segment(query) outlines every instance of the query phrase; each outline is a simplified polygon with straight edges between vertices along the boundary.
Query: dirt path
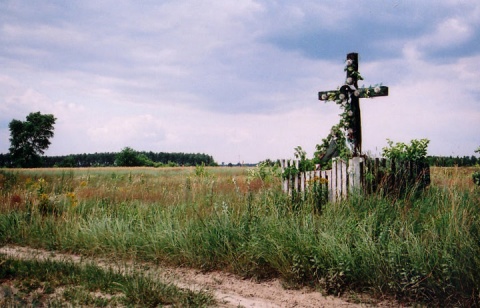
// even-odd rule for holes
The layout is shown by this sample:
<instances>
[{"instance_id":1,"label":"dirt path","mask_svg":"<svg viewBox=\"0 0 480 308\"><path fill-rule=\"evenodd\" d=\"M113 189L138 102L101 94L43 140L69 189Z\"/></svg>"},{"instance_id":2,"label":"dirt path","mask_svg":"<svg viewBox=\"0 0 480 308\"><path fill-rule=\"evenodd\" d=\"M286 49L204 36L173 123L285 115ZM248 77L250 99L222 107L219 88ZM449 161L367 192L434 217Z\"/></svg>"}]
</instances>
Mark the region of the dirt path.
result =
<instances>
[{"instance_id":1,"label":"dirt path","mask_svg":"<svg viewBox=\"0 0 480 308\"><path fill-rule=\"evenodd\" d=\"M5 246L0 248L0 254L4 254L14 258L23 259L31 259L70 260L77 263L93 262L102 267L112 267L122 270L126 270L134 268L153 275L165 281L171 282L180 287L195 290L206 290L212 293L218 301L220 307L320 307L365 307L365 305L353 304L339 298L322 296L318 291L305 289L297 290L285 290L278 279L260 283L240 278L232 274L221 272L215 272L203 273L197 270L184 268L162 267L149 263L120 263L116 264L110 260L98 258L87 258L75 255L17 246Z\"/></svg>"}]
</instances>

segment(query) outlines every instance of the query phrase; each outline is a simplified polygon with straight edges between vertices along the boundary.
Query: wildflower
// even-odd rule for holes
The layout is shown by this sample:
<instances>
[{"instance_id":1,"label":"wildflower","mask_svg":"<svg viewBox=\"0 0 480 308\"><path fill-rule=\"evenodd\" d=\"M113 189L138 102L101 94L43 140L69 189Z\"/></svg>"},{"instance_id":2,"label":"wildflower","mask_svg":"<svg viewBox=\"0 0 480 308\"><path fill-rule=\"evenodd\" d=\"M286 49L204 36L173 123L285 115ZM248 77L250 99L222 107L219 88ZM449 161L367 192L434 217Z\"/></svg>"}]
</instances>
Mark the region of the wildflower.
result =
<instances>
[{"instance_id":1,"label":"wildflower","mask_svg":"<svg viewBox=\"0 0 480 308\"><path fill-rule=\"evenodd\" d=\"M74 192L70 192L66 194L66 196L70 203L72 207L74 207L78 205L78 201Z\"/></svg>"},{"instance_id":2,"label":"wildflower","mask_svg":"<svg viewBox=\"0 0 480 308\"><path fill-rule=\"evenodd\" d=\"M80 184L81 187L85 187L87 184L87 182L86 181L82 181Z\"/></svg>"},{"instance_id":3,"label":"wildflower","mask_svg":"<svg viewBox=\"0 0 480 308\"><path fill-rule=\"evenodd\" d=\"M49 200L49 195L45 193L41 193L39 196L40 201L43 202L48 202Z\"/></svg>"},{"instance_id":4,"label":"wildflower","mask_svg":"<svg viewBox=\"0 0 480 308\"><path fill-rule=\"evenodd\" d=\"M316 176L314 177L307 181L307 182L309 185L317 183L321 184L325 184L328 183L328 180L325 178L320 177Z\"/></svg>"},{"instance_id":5,"label":"wildflower","mask_svg":"<svg viewBox=\"0 0 480 308\"><path fill-rule=\"evenodd\" d=\"M374 92L378 94L379 92L380 94L381 88L378 86L377 86L374 88Z\"/></svg>"},{"instance_id":6,"label":"wildflower","mask_svg":"<svg viewBox=\"0 0 480 308\"><path fill-rule=\"evenodd\" d=\"M227 213L229 208L227 203L224 201L222 201L222 209L224 213Z\"/></svg>"}]
</instances>

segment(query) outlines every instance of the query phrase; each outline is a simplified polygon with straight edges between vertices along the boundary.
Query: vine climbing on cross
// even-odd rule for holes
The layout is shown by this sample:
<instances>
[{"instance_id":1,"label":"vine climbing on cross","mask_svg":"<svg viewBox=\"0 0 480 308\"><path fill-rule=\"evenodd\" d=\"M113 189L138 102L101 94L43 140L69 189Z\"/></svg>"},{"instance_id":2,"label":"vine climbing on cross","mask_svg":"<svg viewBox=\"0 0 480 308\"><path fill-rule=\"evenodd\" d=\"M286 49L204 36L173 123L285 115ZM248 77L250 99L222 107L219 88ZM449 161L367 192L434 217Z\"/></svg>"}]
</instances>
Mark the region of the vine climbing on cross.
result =
<instances>
[{"instance_id":1,"label":"vine climbing on cross","mask_svg":"<svg viewBox=\"0 0 480 308\"><path fill-rule=\"evenodd\" d=\"M359 89L358 84L358 80L363 80L363 79L358 70L358 53L347 53L345 72L346 70L346 77L345 84L337 90L325 91L319 92L319 100L326 101L334 101L343 107L344 111L339 125L347 131L347 139L352 144L354 157L362 155L362 143L361 120L359 98L371 98L381 96L388 96L388 87L380 85L371 86L367 88L363 87Z\"/></svg>"}]
</instances>

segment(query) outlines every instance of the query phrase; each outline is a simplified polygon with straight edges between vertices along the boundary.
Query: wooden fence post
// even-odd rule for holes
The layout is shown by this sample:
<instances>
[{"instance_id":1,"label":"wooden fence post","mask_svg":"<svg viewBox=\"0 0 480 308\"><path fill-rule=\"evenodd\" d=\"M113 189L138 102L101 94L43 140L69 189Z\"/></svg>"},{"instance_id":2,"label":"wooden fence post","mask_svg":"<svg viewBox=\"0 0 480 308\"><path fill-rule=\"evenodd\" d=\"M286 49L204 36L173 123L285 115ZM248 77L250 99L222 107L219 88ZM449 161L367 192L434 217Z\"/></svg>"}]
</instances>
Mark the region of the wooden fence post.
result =
<instances>
[{"instance_id":1,"label":"wooden fence post","mask_svg":"<svg viewBox=\"0 0 480 308\"><path fill-rule=\"evenodd\" d=\"M333 202L334 201L333 186L333 180L332 182L333 174L332 169L324 171L326 179L327 179L328 191L328 198L329 202Z\"/></svg>"},{"instance_id":2,"label":"wooden fence post","mask_svg":"<svg viewBox=\"0 0 480 308\"><path fill-rule=\"evenodd\" d=\"M299 178L300 174L296 174L294 178L294 185L293 189L296 191L299 191ZM299 168L299 162L298 160L294 160L293 163L294 164L296 169L298 170Z\"/></svg>"},{"instance_id":3,"label":"wooden fence post","mask_svg":"<svg viewBox=\"0 0 480 308\"><path fill-rule=\"evenodd\" d=\"M335 204L337 202L338 194L337 179L338 181L337 172L337 161L335 158L332 162L331 177L331 188L332 200Z\"/></svg>"},{"instance_id":4,"label":"wooden fence post","mask_svg":"<svg viewBox=\"0 0 480 308\"><path fill-rule=\"evenodd\" d=\"M283 178L282 187L282 188L284 192L288 192L289 187L288 182L288 178ZM280 161L282 170L282 174L284 171L287 167L287 160L285 159L281 159ZM283 177L283 174L282 175Z\"/></svg>"},{"instance_id":5,"label":"wooden fence post","mask_svg":"<svg viewBox=\"0 0 480 308\"><path fill-rule=\"evenodd\" d=\"M348 169L349 169L348 173L349 179L349 193L351 193L360 190L362 187L362 181L364 177L363 172L363 158L359 157L352 157L354 158L350 159L349 165Z\"/></svg>"},{"instance_id":6,"label":"wooden fence post","mask_svg":"<svg viewBox=\"0 0 480 308\"><path fill-rule=\"evenodd\" d=\"M341 165L342 183L342 188L341 186L342 194L342 199L346 199L348 196L347 186L348 182L347 163L346 161L342 160L341 161Z\"/></svg>"}]
</instances>

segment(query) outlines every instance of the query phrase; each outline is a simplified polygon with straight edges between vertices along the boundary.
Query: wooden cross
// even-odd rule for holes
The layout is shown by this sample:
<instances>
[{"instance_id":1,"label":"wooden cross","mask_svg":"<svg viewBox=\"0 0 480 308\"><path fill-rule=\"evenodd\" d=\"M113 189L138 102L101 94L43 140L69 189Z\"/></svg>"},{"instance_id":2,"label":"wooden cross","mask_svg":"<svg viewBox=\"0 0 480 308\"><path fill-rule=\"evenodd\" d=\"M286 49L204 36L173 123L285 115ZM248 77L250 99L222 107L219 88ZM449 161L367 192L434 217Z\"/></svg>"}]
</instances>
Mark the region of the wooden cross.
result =
<instances>
[{"instance_id":1,"label":"wooden cross","mask_svg":"<svg viewBox=\"0 0 480 308\"><path fill-rule=\"evenodd\" d=\"M344 85L337 90L319 92L319 100L326 101L335 101L339 104L344 104L349 111L348 116L348 138L353 144L353 157L358 156L362 154L361 147L362 142L361 125L361 119L359 102L359 98L370 98L380 96L388 96L388 87L384 86L378 86L366 88L358 88L358 81L363 79L358 72L358 53L348 53L346 62L347 64L346 69L346 81Z\"/></svg>"}]
</instances>

